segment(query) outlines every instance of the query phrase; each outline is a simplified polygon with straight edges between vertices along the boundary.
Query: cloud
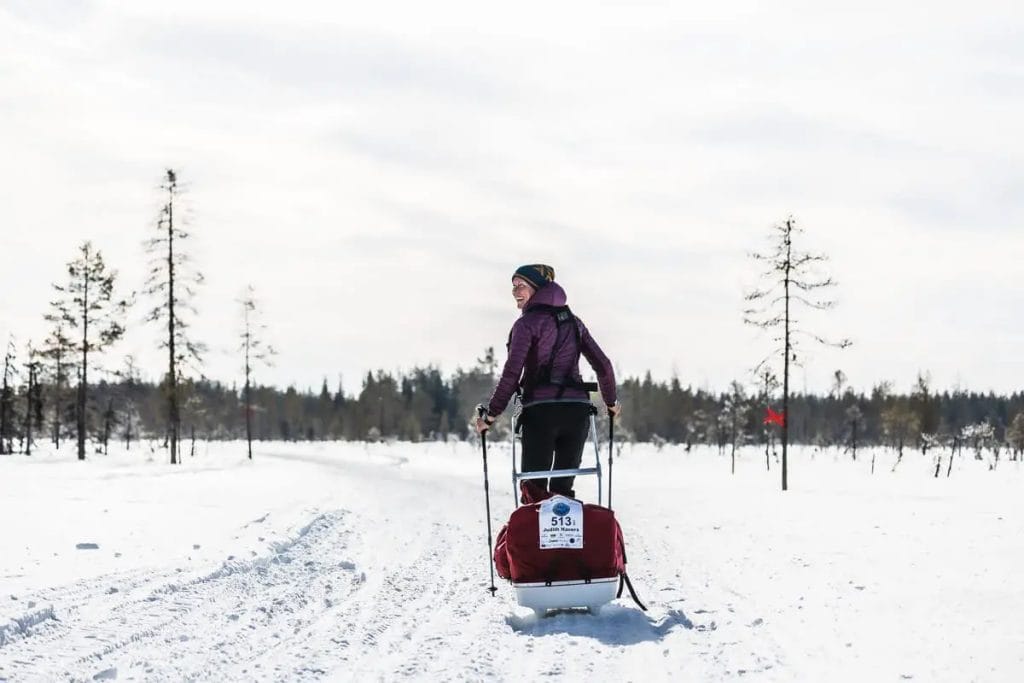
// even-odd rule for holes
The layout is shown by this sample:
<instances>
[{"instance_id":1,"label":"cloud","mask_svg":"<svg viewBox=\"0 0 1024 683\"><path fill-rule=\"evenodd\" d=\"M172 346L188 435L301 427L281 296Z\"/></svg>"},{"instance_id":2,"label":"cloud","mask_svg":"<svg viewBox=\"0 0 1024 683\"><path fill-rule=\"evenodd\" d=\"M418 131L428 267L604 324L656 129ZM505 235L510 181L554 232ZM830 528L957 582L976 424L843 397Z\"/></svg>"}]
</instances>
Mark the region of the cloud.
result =
<instances>
[{"instance_id":1,"label":"cloud","mask_svg":"<svg viewBox=\"0 0 1024 683\"><path fill-rule=\"evenodd\" d=\"M808 245L832 254L841 306L820 321L824 331L861 340L842 357L821 353L823 383L837 362L862 384L930 366L939 384L963 370L956 357L978 358L965 381L980 387L1013 385L1000 356L1024 324L1008 316L1022 244L1018 129L1024 103L1011 92L1021 69L1021 9L940 3L923 9L870 1L849 9L741 2L717 7L648 2L623 8L572 2L504 10L469 2L369 6L238 4L185 0L169 4L74 3L51 13L48 3L7 3L0 26L0 145L6 152L0 180L8 191L0 248L6 258L2 285L23 295L2 302L0 326L37 336L51 283L80 239L94 238L131 287L141 281L140 248L160 201L154 188L163 167L178 166L189 183L196 260L207 276L195 330L222 353L211 355L209 375L234 377L235 297L247 281L262 295L282 355L269 380L312 385L341 371L354 382L368 369L434 361L450 369L501 343L516 313L508 296L508 275L521 262L554 263L573 302L625 373L672 372L721 387L761 358L761 341L739 322L742 294L755 275L746 253L761 248L768 226L793 212L808 229ZM144 358L158 331L139 328L127 342L155 374L160 360Z\"/></svg>"}]
</instances>

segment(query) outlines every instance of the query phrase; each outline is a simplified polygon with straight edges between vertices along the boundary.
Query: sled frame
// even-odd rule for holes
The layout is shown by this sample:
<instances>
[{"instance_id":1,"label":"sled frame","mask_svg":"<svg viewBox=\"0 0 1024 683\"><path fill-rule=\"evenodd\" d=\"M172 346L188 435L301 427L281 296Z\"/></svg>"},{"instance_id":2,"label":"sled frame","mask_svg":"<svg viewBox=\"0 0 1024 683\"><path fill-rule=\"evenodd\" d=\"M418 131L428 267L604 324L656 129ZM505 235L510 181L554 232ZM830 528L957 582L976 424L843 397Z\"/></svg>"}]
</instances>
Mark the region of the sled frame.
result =
<instances>
[{"instance_id":1,"label":"sled frame","mask_svg":"<svg viewBox=\"0 0 1024 683\"><path fill-rule=\"evenodd\" d=\"M591 404L590 409L590 438L593 444L595 463L593 467L525 472L519 472L516 463L516 441L520 438L518 434L518 423L520 411L515 411L511 418L512 434L512 478L513 494L517 508L521 505L520 501L519 486L520 482L527 480L556 478L570 476L596 476L597 480L598 506L603 504L602 491L602 470L596 423L596 408Z\"/></svg>"}]
</instances>

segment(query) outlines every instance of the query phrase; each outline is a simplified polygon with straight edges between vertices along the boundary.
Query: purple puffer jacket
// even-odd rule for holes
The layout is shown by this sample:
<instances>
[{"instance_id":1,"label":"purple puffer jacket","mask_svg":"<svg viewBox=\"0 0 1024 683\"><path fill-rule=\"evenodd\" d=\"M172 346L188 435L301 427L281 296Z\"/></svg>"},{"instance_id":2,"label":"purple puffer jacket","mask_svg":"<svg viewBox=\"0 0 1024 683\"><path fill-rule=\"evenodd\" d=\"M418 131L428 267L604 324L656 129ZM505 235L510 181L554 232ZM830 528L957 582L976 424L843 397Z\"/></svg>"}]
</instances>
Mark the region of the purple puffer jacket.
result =
<instances>
[{"instance_id":1,"label":"purple puffer jacket","mask_svg":"<svg viewBox=\"0 0 1024 683\"><path fill-rule=\"evenodd\" d=\"M556 322L550 312L536 309L541 305L564 306L567 300L564 290L556 283L550 282L532 296L511 331L507 358L500 380L491 397L487 408L489 416L496 417L501 414L518 387L536 379L539 366L549 360L557 334ZM577 319L580 335L581 353L596 372L601 395L606 404L611 405L616 402L615 376L611 363L591 336L585 325ZM578 366L575 335L570 335L556 354L551 371L551 377L570 377L577 381L582 381ZM524 405L557 399L560 387L551 385L539 385L534 388L533 394ZM586 390L565 387L561 400L590 400Z\"/></svg>"}]
</instances>

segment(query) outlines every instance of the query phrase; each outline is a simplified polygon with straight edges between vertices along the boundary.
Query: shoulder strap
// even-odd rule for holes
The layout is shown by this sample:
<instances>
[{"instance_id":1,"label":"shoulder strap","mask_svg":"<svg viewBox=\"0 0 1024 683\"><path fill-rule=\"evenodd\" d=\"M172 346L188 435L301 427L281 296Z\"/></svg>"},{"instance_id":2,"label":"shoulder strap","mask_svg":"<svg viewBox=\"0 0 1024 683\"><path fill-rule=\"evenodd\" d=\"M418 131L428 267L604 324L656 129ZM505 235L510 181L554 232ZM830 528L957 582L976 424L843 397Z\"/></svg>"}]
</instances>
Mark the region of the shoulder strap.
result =
<instances>
[{"instance_id":1,"label":"shoulder strap","mask_svg":"<svg viewBox=\"0 0 1024 683\"><path fill-rule=\"evenodd\" d=\"M566 388L573 388L588 391L597 391L597 385L593 383L578 382L570 377L564 377L553 379L551 375L555 358L570 337L568 333L563 335L562 330L565 325L570 324L576 341L575 359L569 371L578 366L582 348L582 340L579 321L568 306L556 306L545 304L538 304L529 308L530 312L546 313L552 316L556 325L556 336L546 363L539 366L535 377L523 380L522 388L524 400L529 401L534 389L541 385L552 385L560 387L556 398L561 398Z\"/></svg>"}]
</instances>

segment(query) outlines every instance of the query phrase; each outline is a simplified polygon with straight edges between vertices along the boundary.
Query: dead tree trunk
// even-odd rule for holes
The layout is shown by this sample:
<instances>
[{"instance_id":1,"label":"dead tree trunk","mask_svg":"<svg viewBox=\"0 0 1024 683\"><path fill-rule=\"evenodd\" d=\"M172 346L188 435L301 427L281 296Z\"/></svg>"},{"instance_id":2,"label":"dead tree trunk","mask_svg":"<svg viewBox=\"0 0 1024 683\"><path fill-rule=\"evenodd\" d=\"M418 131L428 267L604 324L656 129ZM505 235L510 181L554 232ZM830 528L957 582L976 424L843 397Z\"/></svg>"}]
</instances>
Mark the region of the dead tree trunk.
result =
<instances>
[{"instance_id":1,"label":"dead tree trunk","mask_svg":"<svg viewBox=\"0 0 1024 683\"><path fill-rule=\"evenodd\" d=\"M32 444L33 440L33 401L36 391L36 386L35 365L30 356L30 361L28 365L28 387L26 397L25 430L25 455L31 455Z\"/></svg>"},{"instance_id":2,"label":"dead tree trunk","mask_svg":"<svg viewBox=\"0 0 1024 683\"><path fill-rule=\"evenodd\" d=\"M179 424L180 418L178 401L175 347L175 304L174 289L175 285L174 262L173 193L169 199L167 207L168 218L167 223L168 228L167 232L168 246L167 260L168 268L168 348L169 354L168 379L170 448L171 464L178 464L178 454L177 449Z\"/></svg>"},{"instance_id":3,"label":"dead tree trunk","mask_svg":"<svg viewBox=\"0 0 1024 683\"><path fill-rule=\"evenodd\" d=\"M0 385L0 454L4 454L8 452L6 440L9 433L9 423L11 418L10 403L10 396L11 388L9 378L10 377L12 356L9 350L5 355L2 379L2 385Z\"/></svg>"},{"instance_id":4,"label":"dead tree trunk","mask_svg":"<svg viewBox=\"0 0 1024 683\"><path fill-rule=\"evenodd\" d=\"M782 491L788 490L788 441L790 417L789 408L789 371L791 351L790 326L790 290L791 252L791 238L788 231L785 238L786 256L784 283L785 311L784 334L784 348L782 434Z\"/></svg>"},{"instance_id":5,"label":"dead tree trunk","mask_svg":"<svg viewBox=\"0 0 1024 683\"><path fill-rule=\"evenodd\" d=\"M104 412L104 424L102 438L104 455L108 455L109 451L108 449L110 436L112 431L114 414L112 398L108 398L107 408Z\"/></svg>"},{"instance_id":6,"label":"dead tree trunk","mask_svg":"<svg viewBox=\"0 0 1024 683\"><path fill-rule=\"evenodd\" d=\"M852 458L854 462L856 461L857 445L857 439L858 421L854 419L851 424L852 429L851 432L851 440Z\"/></svg>"},{"instance_id":7,"label":"dead tree trunk","mask_svg":"<svg viewBox=\"0 0 1024 683\"><path fill-rule=\"evenodd\" d=\"M904 450L904 439L901 434L898 438L898 452L897 459L892 468L891 472L895 472L902 459Z\"/></svg>"}]
</instances>

